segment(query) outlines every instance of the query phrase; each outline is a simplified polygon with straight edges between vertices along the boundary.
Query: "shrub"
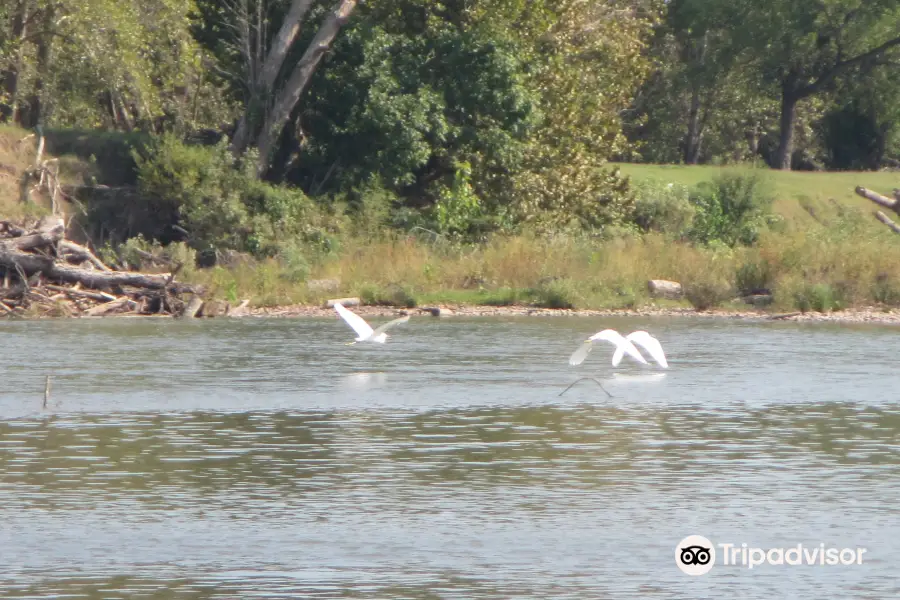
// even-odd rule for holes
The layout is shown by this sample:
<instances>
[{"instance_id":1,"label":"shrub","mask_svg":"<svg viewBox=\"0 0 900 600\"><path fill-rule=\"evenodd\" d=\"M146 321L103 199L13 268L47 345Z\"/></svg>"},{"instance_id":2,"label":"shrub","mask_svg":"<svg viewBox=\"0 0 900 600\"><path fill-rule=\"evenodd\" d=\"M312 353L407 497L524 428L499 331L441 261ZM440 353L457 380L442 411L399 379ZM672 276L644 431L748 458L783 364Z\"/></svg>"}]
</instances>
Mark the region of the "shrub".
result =
<instances>
[{"instance_id":1,"label":"shrub","mask_svg":"<svg viewBox=\"0 0 900 600\"><path fill-rule=\"evenodd\" d=\"M520 294L518 290L514 288L504 288L491 293L486 297L480 303L487 306L514 306L520 302Z\"/></svg>"},{"instance_id":2,"label":"shrub","mask_svg":"<svg viewBox=\"0 0 900 600\"><path fill-rule=\"evenodd\" d=\"M257 179L253 170L256 161L255 152L250 150L240 161L234 159L224 140L215 146L187 145L170 134L154 139L141 154L135 153L138 175L139 204L145 207L146 218L135 219L113 218L112 222L137 222L143 237L168 242L186 237L189 245L209 258L224 250L248 252L261 259L281 255L283 245L301 245L306 259L316 260L335 252L338 246L338 234L345 225L342 215L329 214L297 188L273 185Z\"/></svg>"},{"instance_id":3,"label":"shrub","mask_svg":"<svg viewBox=\"0 0 900 600\"><path fill-rule=\"evenodd\" d=\"M575 303L574 299L575 295L571 281L565 280L555 279L541 284L537 287L531 290L532 302L535 306L554 309L575 309Z\"/></svg>"},{"instance_id":4,"label":"shrub","mask_svg":"<svg viewBox=\"0 0 900 600\"><path fill-rule=\"evenodd\" d=\"M844 295L841 290L827 283L819 283L815 284L804 284L795 294L795 305L797 309L803 312L814 311L824 313L836 310L841 310L846 307Z\"/></svg>"},{"instance_id":5,"label":"shrub","mask_svg":"<svg viewBox=\"0 0 900 600\"><path fill-rule=\"evenodd\" d=\"M335 194L332 199L333 204L346 206L345 212L349 216L353 234L357 236L371 239L379 236L395 219L395 208L400 202L399 196L385 187L377 176L341 194Z\"/></svg>"},{"instance_id":6,"label":"shrub","mask_svg":"<svg viewBox=\"0 0 900 600\"><path fill-rule=\"evenodd\" d=\"M335 252L339 247L338 235L344 224L341 218L335 215L329 215L299 189L269 184L248 176L242 183L244 187L243 200L251 216L251 227L246 242L247 250L259 256L264 257L279 255L284 245L303 244L309 258L320 259Z\"/></svg>"},{"instance_id":7,"label":"shrub","mask_svg":"<svg viewBox=\"0 0 900 600\"><path fill-rule=\"evenodd\" d=\"M190 245L201 252L226 248L241 250L245 248L245 237L249 230L249 216L241 198L245 175L235 168L235 163L224 141L213 147L185 145L172 135L166 135L154 140L143 154L134 152L138 175L138 189L143 201L153 206L162 223L156 223L155 231L146 232L152 237L161 238L165 241L175 239L174 231L165 232L165 226L177 225L185 231Z\"/></svg>"},{"instance_id":8,"label":"shrub","mask_svg":"<svg viewBox=\"0 0 900 600\"><path fill-rule=\"evenodd\" d=\"M695 281L688 283L683 286L684 296L696 310L703 311L720 306L725 301L729 298L731 291L730 287L724 282L711 277L709 278L701 278Z\"/></svg>"},{"instance_id":9,"label":"shrub","mask_svg":"<svg viewBox=\"0 0 900 600\"><path fill-rule=\"evenodd\" d=\"M396 284L391 284L385 288L370 285L362 288L359 295L362 302L368 305L395 306L399 306L407 308L413 308L417 306L417 301L409 289Z\"/></svg>"},{"instance_id":10,"label":"shrub","mask_svg":"<svg viewBox=\"0 0 900 600\"><path fill-rule=\"evenodd\" d=\"M311 268L303 248L297 244L293 243L288 243L281 247L277 257L282 266L281 278L293 283L305 282L309 276Z\"/></svg>"},{"instance_id":11,"label":"shrub","mask_svg":"<svg viewBox=\"0 0 900 600\"><path fill-rule=\"evenodd\" d=\"M196 263L196 251L183 243L177 242L163 246L158 240L147 240L141 234L128 240L114 249L108 246L100 248L100 256L103 260L127 269L147 270L158 269L162 266L167 269L171 267L166 263L182 263L181 275L185 275L189 273Z\"/></svg>"},{"instance_id":12,"label":"shrub","mask_svg":"<svg viewBox=\"0 0 900 600\"><path fill-rule=\"evenodd\" d=\"M872 296L874 301L883 304L890 306L900 305L900 284L887 273L879 273L876 278L872 288Z\"/></svg>"},{"instance_id":13,"label":"shrub","mask_svg":"<svg viewBox=\"0 0 900 600\"><path fill-rule=\"evenodd\" d=\"M631 221L635 198L628 178L622 176L619 168L605 169L594 163L594 159L575 153L571 163L558 157L546 159L551 163L531 171L526 171L517 175L509 191L510 221L521 227L530 227L537 232L601 232L609 227Z\"/></svg>"},{"instance_id":14,"label":"shrub","mask_svg":"<svg viewBox=\"0 0 900 600\"><path fill-rule=\"evenodd\" d=\"M749 174L733 173L725 174L715 178L712 182L702 182L690 193L690 200L697 210L688 236L696 242L706 244L713 242L719 242L731 247L742 245L748 246L755 244L762 229L766 227L773 201L769 183L761 174L754 172Z\"/></svg>"},{"instance_id":15,"label":"shrub","mask_svg":"<svg viewBox=\"0 0 900 600\"><path fill-rule=\"evenodd\" d=\"M674 236L680 236L690 228L696 209L690 201L690 195L689 188L681 184L671 183L665 184L652 180L633 184L636 198L633 220L638 227L645 232L653 231Z\"/></svg>"},{"instance_id":16,"label":"shrub","mask_svg":"<svg viewBox=\"0 0 900 600\"><path fill-rule=\"evenodd\" d=\"M749 295L759 293L770 290L774 277L774 271L770 263L764 259L757 260L744 263L737 268L735 274L735 288L743 295Z\"/></svg>"}]
</instances>

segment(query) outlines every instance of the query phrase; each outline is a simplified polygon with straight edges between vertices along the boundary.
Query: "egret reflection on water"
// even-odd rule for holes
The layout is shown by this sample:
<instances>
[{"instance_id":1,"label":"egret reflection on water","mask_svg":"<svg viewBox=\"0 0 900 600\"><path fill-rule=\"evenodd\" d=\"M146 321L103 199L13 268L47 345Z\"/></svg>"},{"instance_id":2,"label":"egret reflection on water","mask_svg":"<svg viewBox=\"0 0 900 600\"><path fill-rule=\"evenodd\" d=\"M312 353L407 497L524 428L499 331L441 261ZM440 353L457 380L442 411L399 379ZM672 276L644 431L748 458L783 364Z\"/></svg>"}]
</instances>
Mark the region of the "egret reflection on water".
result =
<instances>
[{"instance_id":1,"label":"egret reflection on water","mask_svg":"<svg viewBox=\"0 0 900 600\"><path fill-rule=\"evenodd\" d=\"M343 379L343 386L353 390L364 390L384 385L387 380L387 374L384 372L358 372L346 375Z\"/></svg>"},{"instance_id":2,"label":"egret reflection on water","mask_svg":"<svg viewBox=\"0 0 900 600\"><path fill-rule=\"evenodd\" d=\"M662 380L666 377L666 373L659 372L644 374L628 374L615 372L617 373L613 373L613 379L618 383L648 383Z\"/></svg>"},{"instance_id":3,"label":"egret reflection on water","mask_svg":"<svg viewBox=\"0 0 900 600\"><path fill-rule=\"evenodd\" d=\"M578 383L585 380L592 380L599 385L602 390L606 393L608 397L613 398L612 394L607 391L599 380L593 377L587 376L578 379L570 385L558 395L560 397L573 387Z\"/></svg>"}]
</instances>

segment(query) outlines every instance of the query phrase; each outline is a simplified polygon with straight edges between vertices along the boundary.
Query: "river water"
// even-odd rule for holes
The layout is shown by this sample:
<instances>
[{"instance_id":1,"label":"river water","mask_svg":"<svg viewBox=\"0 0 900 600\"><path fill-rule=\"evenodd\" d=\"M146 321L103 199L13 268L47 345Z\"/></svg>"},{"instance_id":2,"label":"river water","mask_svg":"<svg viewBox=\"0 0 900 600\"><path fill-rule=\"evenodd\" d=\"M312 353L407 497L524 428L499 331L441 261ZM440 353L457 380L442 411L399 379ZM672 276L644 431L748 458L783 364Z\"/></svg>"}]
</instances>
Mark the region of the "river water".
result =
<instances>
[{"instance_id":1,"label":"river water","mask_svg":"<svg viewBox=\"0 0 900 600\"><path fill-rule=\"evenodd\" d=\"M355 335L336 319L253 319L188 321L129 319L2 322L0 409L0 598L765 598L899 598L900 562L900 329L883 326L731 322L694 319L417 317L395 329L387 345L343 345ZM691 533L738 547L866 548L861 565L737 566L718 562L706 576L686 576L675 564L675 546ZM613 349L600 345L579 368L566 359L584 337L606 327L649 330L662 341L670 361L667 371L626 361L615 370L608 364ZM45 375L52 375L50 403L42 408ZM596 377L613 398L589 379L558 395L583 375Z\"/></svg>"}]
</instances>

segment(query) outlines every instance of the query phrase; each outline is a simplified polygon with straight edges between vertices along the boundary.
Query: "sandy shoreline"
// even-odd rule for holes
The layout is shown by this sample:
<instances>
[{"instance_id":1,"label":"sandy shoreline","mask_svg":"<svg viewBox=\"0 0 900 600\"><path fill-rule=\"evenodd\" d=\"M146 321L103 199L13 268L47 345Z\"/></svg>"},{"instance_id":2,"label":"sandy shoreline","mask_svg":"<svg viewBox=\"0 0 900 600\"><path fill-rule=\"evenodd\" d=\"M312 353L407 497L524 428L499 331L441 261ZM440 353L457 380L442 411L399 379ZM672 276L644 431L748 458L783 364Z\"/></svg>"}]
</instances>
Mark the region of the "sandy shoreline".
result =
<instances>
[{"instance_id":1,"label":"sandy shoreline","mask_svg":"<svg viewBox=\"0 0 900 600\"><path fill-rule=\"evenodd\" d=\"M868 323L900 325L900 310L894 309L887 311L878 307L869 307L829 313L801 312L778 313L755 310L739 311L717 310L699 312L689 308L654 308L610 310L577 310L536 308L524 306L487 306L453 305L449 304L408 309L380 306L355 306L350 309L364 317L394 317L406 314L414 316L429 316L436 307L440 309L440 317L497 317L512 316L557 317L684 317L737 320L849 323ZM333 309L320 306L300 305L246 308L243 314L233 316L287 318L333 317L335 313Z\"/></svg>"}]
</instances>

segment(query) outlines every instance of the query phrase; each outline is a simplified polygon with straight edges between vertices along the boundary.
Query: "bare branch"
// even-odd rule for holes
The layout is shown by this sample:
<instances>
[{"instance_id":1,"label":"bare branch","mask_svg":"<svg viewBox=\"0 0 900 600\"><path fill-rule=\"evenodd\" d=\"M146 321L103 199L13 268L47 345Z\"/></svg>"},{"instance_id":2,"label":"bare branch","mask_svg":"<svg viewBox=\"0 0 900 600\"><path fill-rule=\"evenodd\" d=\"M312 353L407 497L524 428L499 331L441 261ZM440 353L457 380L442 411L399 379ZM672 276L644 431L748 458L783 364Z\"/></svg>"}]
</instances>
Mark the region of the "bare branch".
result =
<instances>
[{"instance_id":1,"label":"bare branch","mask_svg":"<svg viewBox=\"0 0 900 600\"><path fill-rule=\"evenodd\" d=\"M275 143L290 115L300 98L322 58L330 48L335 38L356 7L358 0L339 0L326 18L294 69L289 79L279 93L274 104L272 112L258 138L257 146L259 153L258 173L262 176L268 169L268 160Z\"/></svg>"}]
</instances>

